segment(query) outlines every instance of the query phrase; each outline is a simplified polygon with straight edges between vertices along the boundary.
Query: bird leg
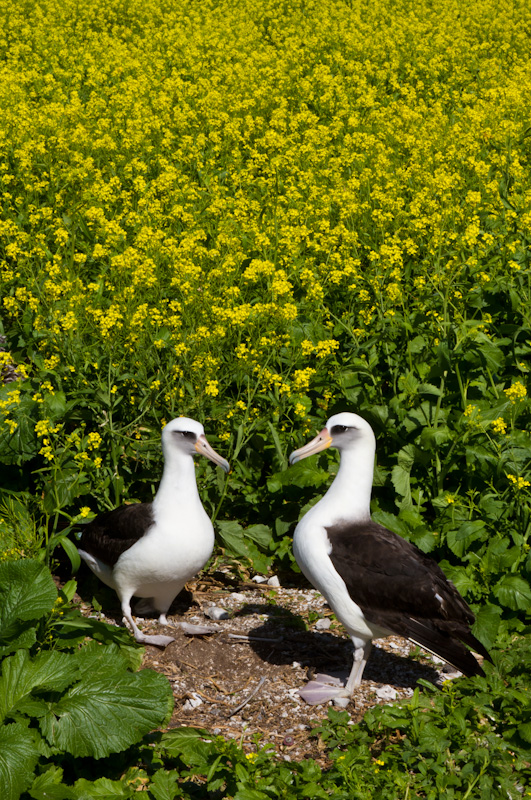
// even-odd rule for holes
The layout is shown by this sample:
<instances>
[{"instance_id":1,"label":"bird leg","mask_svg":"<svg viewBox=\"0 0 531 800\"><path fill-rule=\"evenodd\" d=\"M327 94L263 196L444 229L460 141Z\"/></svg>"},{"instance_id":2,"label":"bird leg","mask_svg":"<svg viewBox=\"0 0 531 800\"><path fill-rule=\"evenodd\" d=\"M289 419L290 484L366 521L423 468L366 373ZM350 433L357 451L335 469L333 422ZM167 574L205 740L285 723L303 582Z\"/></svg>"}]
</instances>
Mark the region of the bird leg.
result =
<instances>
[{"instance_id":1,"label":"bird leg","mask_svg":"<svg viewBox=\"0 0 531 800\"><path fill-rule=\"evenodd\" d=\"M361 645L362 646L354 644L354 659L352 668L349 677L345 686L345 691L350 697L355 689L361 684L362 675L370 654L372 643L370 639L369 641Z\"/></svg>"},{"instance_id":2,"label":"bird leg","mask_svg":"<svg viewBox=\"0 0 531 800\"><path fill-rule=\"evenodd\" d=\"M334 704L345 708L351 699L354 691L360 684L363 672L371 650L371 641L363 642L357 639L354 643L354 659L352 668L345 686L342 686L339 680L330 676L319 674L303 688L299 692L299 696L310 705L317 705L332 700Z\"/></svg>"},{"instance_id":3,"label":"bird leg","mask_svg":"<svg viewBox=\"0 0 531 800\"><path fill-rule=\"evenodd\" d=\"M136 641L142 644L148 644L160 647L165 647L175 640L174 637L159 635L148 635L142 633L136 624L131 613L130 598L123 597L122 600L122 613L126 622L128 622L133 631L133 634ZM164 614L160 615L165 619L166 619Z\"/></svg>"}]
</instances>

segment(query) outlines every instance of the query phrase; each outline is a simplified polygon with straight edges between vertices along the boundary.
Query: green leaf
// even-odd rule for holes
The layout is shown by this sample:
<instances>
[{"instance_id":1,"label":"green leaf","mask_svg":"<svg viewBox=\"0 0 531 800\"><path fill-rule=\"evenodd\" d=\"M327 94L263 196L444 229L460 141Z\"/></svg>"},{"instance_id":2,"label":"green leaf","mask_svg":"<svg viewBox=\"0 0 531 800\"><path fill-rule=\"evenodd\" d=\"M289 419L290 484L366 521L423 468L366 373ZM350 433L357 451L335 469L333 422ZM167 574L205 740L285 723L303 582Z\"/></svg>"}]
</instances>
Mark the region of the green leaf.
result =
<instances>
[{"instance_id":1,"label":"green leaf","mask_svg":"<svg viewBox=\"0 0 531 800\"><path fill-rule=\"evenodd\" d=\"M518 727L518 733L523 740L531 744L531 721L523 724Z\"/></svg>"},{"instance_id":2,"label":"green leaf","mask_svg":"<svg viewBox=\"0 0 531 800\"><path fill-rule=\"evenodd\" d=\"M75 654L83 679L74 685L58 700L50 703L49 713L39 721L43 733L51 745L81 757L88 756L99 758L121 751L142 738L145 734L164 723L171 713L173 705L173 697L170 685L163 675L147 669L133 674L126 670L123 663L117 663L115 647L95 646L99 652L86 653L87 647Z\"/></svg>"},{"instance_id":3,"label":"green leaf","mask_svg":"<svg viewBox=\"0 0 531 800\"><path fill-rule=\"evenodd\" d=\"M57 591L54 582L48 569L37 561L29 559L23 559L15 562L7 562L0 564L0 623L3 632L6 624L12 619L26 620L39 618L50 611L54 604L57 597Z\"/></svg>"},{"instance_id":4,"label":"green leaf","mask_svg":"<svg viewBox=\"0 0 531 800\"><path fill-rule=\"evenodd\" d=\"M62 420L65 414L66 408L66 397L63 391L55 391L52 395L52 393L45 394L43 400L43 416L54 422Z\"/></svg>"},{"instance_id":5,"label":"green leaf","mask_svg":"<svg viewBox=\"0 0 531 800\"><path fill-rule=\"evenodd\" d=\"M410 468L408 469L400 465L395 465L392 469L391 477L393 485L397 493L404 498L404 505L411 505Z\"/></svg>"},{"instance_id":6,"label":"green leaf","mask_svg":"<svg viewBox=\"0 0 531 800\"><path fill-rule=\"evenodd\" d=\"M0 563L0 654L9 652L20 647L29 647L35 640L35 635L26 623L37 620L51 611L57 597L57 590L49 571L45 566L34 560L24 559L13 562Z\"/></svg>"},{"instance_id":7,"label":"green leaf","mask_svg":"<svg viewBox=\"0 0 531 800\"><path fill-rule=\"evenodd\" d=\"M4 464L21 464L31 459L37 454L39 447L38 440L34 430L35 426L35 408L36 404L28 394L22 394L16 409L16 418L17 428L12 434L6 425L0 425L0 462ZM13 390L12 384L0 385L0 402L6 400L8 393Z\"/></svg>"},{"instance_id":8,"label":"green leaf","mask_svg":"<svg viewBox=\"0 0 531 800\"><path fill-rule=\"evenodd\" d=\"M180 757L188 766L195 767L205 772L209 770L212 757L212 746L210 741L205 741L205 737L210 740L212 736L206 730L184 727L185 728L174 729L163 734L160 744L162 751L172 757Z\"/></svg>"},{"instance_id":9,"label":"green leaf","mask_svg":"<svg viewBox=\"0 0 531 800\"><path fill-rule=\"evenodd\" d=\"M531 606L531 590L528 582L522 578L516 575L506 575L499 581L493 589L494 596L505 606L513 610L528 610Z\"/></svg>"},{"instance_id":10,"label":"green leaf","mask_svg":"<svg viewBox=\"0 0 531 800\"><path fill-rule=\"evenodd\" d=\"M489 649L496 643L501 618L502 610L500 607L487 603L476 610L474 609L476 619L472 629L475 636Z\"/></svg>"},{"instance_id":11,"label":"green leaf","mask_svg":"<svg viewBox=\"0 0 531 800\"><path fill-rule=\"evenodd\" d=\"M73 573L78 571L81 561L78 549L74 543L65 535L53 540L55 544L62 546L70 561Z\"/></svg>"},{"instance_id":12,"label":"green leaf","mask_svg":"<svg viewBox=\"0 0 531 800\"><path fill-rule=\"evenodd\" d=\"M177 785L179 774L177 770L169 771L159 769L155 774L149 788L150 793L157 800L173 800L178 796Z\"/></svg>"},{"instance_id":13,"label":"green leaf","mask_svg":"<svg viewBox=\"0 0 531 800\"><path fill-rule=\"evenodd\" d=\"M35 778L31 787L29 790L29 794L33 800L76 800L80 795L71 787L65 786L63 782L63 770L55 765L51 765L45 772Z\"/></svg>"},{"instance_id":14,"label":"green leaf","mask_svg":"<svg viewBox=\"0 0 531 800\"><path fill-rule=\"evenodd\" d=\"M248 546L245 541L243 527L238 523L234 521L217 521L216 524L218 534L224 546L231 555L249 558Z\"/></svg>"},{"instance_id":15,"label":"green leaf","mask_svg":"<svg viewBox=\"0 0 531 800\"><path fill-rule=\"evenodd\" d=\"M73 797L79 800L123 800L138 796L134 787L126 785L123 781L114 781L108 778L103 777L93 781L82 779L76 781L74 788L75 793Z\"/></svg>"},{"instance_id":16,"label":"green leaf","mask_svg":"<svg viewBox=\"0 0 531 800\"><path fill-rule=\"evenodd\" d=\"M281 486L294 485L301 488L312 487L319 487L330 480L330 475L327 471L315 466L310 461L306 460L298 462L284 472L277 473L268 480L268 487L271 492L278 491Z\"/></svg>"},{"instance_id":17,"label":"green leaf","mask_svg":"<svg viewBox=\"0 0 531 800\"><path fill-rule=\"evenodd\" d=\"M26 698L35 689L54 691L62 691L76 679L79 673L75 657L69 654L52 651L44 651L38 654L36 658L31 660L27 650L20 650L14 655L4 659L2 663L2 674L0 678L0 721L15 713L20 702Z\"/></svg>"},{"instance_id":18,"label":"green leaf","mask_svg":"<svg viewBox=\"0 0 531 800\"><path fill-rule=\"evenodd\" d=\"M245 535L249 537L261 547L266 549L270 544L273 533L271 528L262 524L257 524L249 526L245 530Z\"/></svg>"},{"instance_id":19,"label":"green leaf","mask_svg":"<svg viewBox=\"0 0 531 800\"><path fill-rule=\"evenodd\" d=\"M270 800L270 795L258 790L246 787L243 787L238 790L234 796L234 800Z\"/></svg>"},{"instance_id":20,"label":"green leaf","mask_svg":"<svg viewBox=\"0 0 531 800\"><path fill-rule=\"evenodd\" d=\"M28 788L32 781L34 771L39 755L35 732L18 723L14 723L0 727L0 783L2 800L18 800L22 791Z\"/></svg>"},{"instance_id":21,"label":"green leaf","mask_svg":"<svg viewBox=\"0 0 531 800\"><path fill-rule=\"evenodd\" d=\"M462 524L457 531L452 530L448 532L447 537L448 544L453 553L459 557L463 557L472 542L487 535L484 522L480 520L474 521L468 521Z\"/></svg>"}]
</instances>

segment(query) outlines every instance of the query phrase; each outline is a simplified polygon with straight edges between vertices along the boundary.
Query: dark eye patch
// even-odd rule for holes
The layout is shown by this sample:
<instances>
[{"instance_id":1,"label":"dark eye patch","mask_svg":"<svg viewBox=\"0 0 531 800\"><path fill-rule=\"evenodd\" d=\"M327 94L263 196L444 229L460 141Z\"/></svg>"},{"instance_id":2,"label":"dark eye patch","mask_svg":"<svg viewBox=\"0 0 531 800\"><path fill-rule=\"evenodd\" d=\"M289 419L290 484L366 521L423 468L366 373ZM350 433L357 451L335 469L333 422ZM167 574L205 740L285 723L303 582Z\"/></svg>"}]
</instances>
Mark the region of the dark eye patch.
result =
<instances>
[{"instance_id":1,"label":"dark eye patch","mask_svg":"<svg viewBox=\"0 0 531 800\"><path fill-rule=\"evenodd\" d=\"M349 428L348 426L342 425L334 425L331 430L331 432L334 436L334 434L338 434L346 432Z\"/></svg>"},{"instance_id":2,"label":"dark eye patch","mask_svg":"<svg viewBox=\"0 0 531 800\"><path fill-rule=\"evenodd\" d=\"M195 440L196 438L196 434L190 431L173 431L174 434L182 436L188 439Z\"/></svg>"}]
</instances>

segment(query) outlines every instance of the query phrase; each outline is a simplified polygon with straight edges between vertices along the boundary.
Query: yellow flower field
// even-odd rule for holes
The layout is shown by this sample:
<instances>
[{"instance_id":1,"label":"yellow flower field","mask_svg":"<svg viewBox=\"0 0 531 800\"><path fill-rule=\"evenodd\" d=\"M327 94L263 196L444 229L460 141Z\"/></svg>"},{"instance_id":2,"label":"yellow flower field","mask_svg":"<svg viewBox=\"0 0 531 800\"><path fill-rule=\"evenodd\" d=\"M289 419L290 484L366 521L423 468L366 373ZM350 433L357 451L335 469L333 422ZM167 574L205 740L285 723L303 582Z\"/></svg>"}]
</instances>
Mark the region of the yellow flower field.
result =
<instances>
[{"instance_id":1,"label":"yellow flower field","mask_svg":"<svg viewBox=\"0 0 531 800\"><path fill-rule=\"evenodd\" d=\"M529 302L531 9L525 0L476 0L470 3L415 0L170 2L166 0L2 1L0 92L1 294L0 317L6 339L1 364L19 377L2 389L0 450L5 465L31 463L37 486L44 485L46 513L74 515L88 507L84 494L95 493L103 505L146 496L153 486L160 425L179 413L199 418L239 466L223 489L224 514L252 523L264 503L270 526L276 517L265 479L286 466L286 453L335 409L348 407L367 414L378 429L382 507L415 511L432 525L447 506L445 496L459 497L490 484L505 497L527 488L527 462L514 442L528 413ZM463 482L464 448L479 439L518 478L515 484L487 469ZM209 466L205 492L219 512L217 483ZM464 500L451 503L454 516L472 513ZM427 487L418 483L426 467Z\"/></svg>"}]
</instances>

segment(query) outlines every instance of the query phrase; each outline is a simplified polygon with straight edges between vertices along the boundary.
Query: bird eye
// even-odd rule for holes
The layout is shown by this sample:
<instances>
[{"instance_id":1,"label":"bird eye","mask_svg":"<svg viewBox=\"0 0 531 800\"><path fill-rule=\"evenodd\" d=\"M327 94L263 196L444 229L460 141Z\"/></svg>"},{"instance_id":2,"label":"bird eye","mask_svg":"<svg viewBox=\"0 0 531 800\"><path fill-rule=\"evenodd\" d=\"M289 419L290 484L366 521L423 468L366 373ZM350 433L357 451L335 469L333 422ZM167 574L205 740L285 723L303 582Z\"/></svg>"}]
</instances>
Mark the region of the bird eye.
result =
<instances>
[{"instance_id":1,"label":"bird eye","mask_svg":"<svg viewBox=\"0 0 531 800\"><path fill-rule=\"evenodd\" d=\"M342 425L334 425L331 430L332 435L343 433L349 429L348 426Z\"/></svg>"},{"instance_id":2,"label":"bird eye","mask_svg":"<svg viewBox=\"0 0 531 800\"><path fill-rule=\"evenodd\" d=\"M185 438L195 440L196 436L194 432L188 431L180 431L176 430L172 432L175 435L179 435Z\"/></svg>"}]
</instances>

